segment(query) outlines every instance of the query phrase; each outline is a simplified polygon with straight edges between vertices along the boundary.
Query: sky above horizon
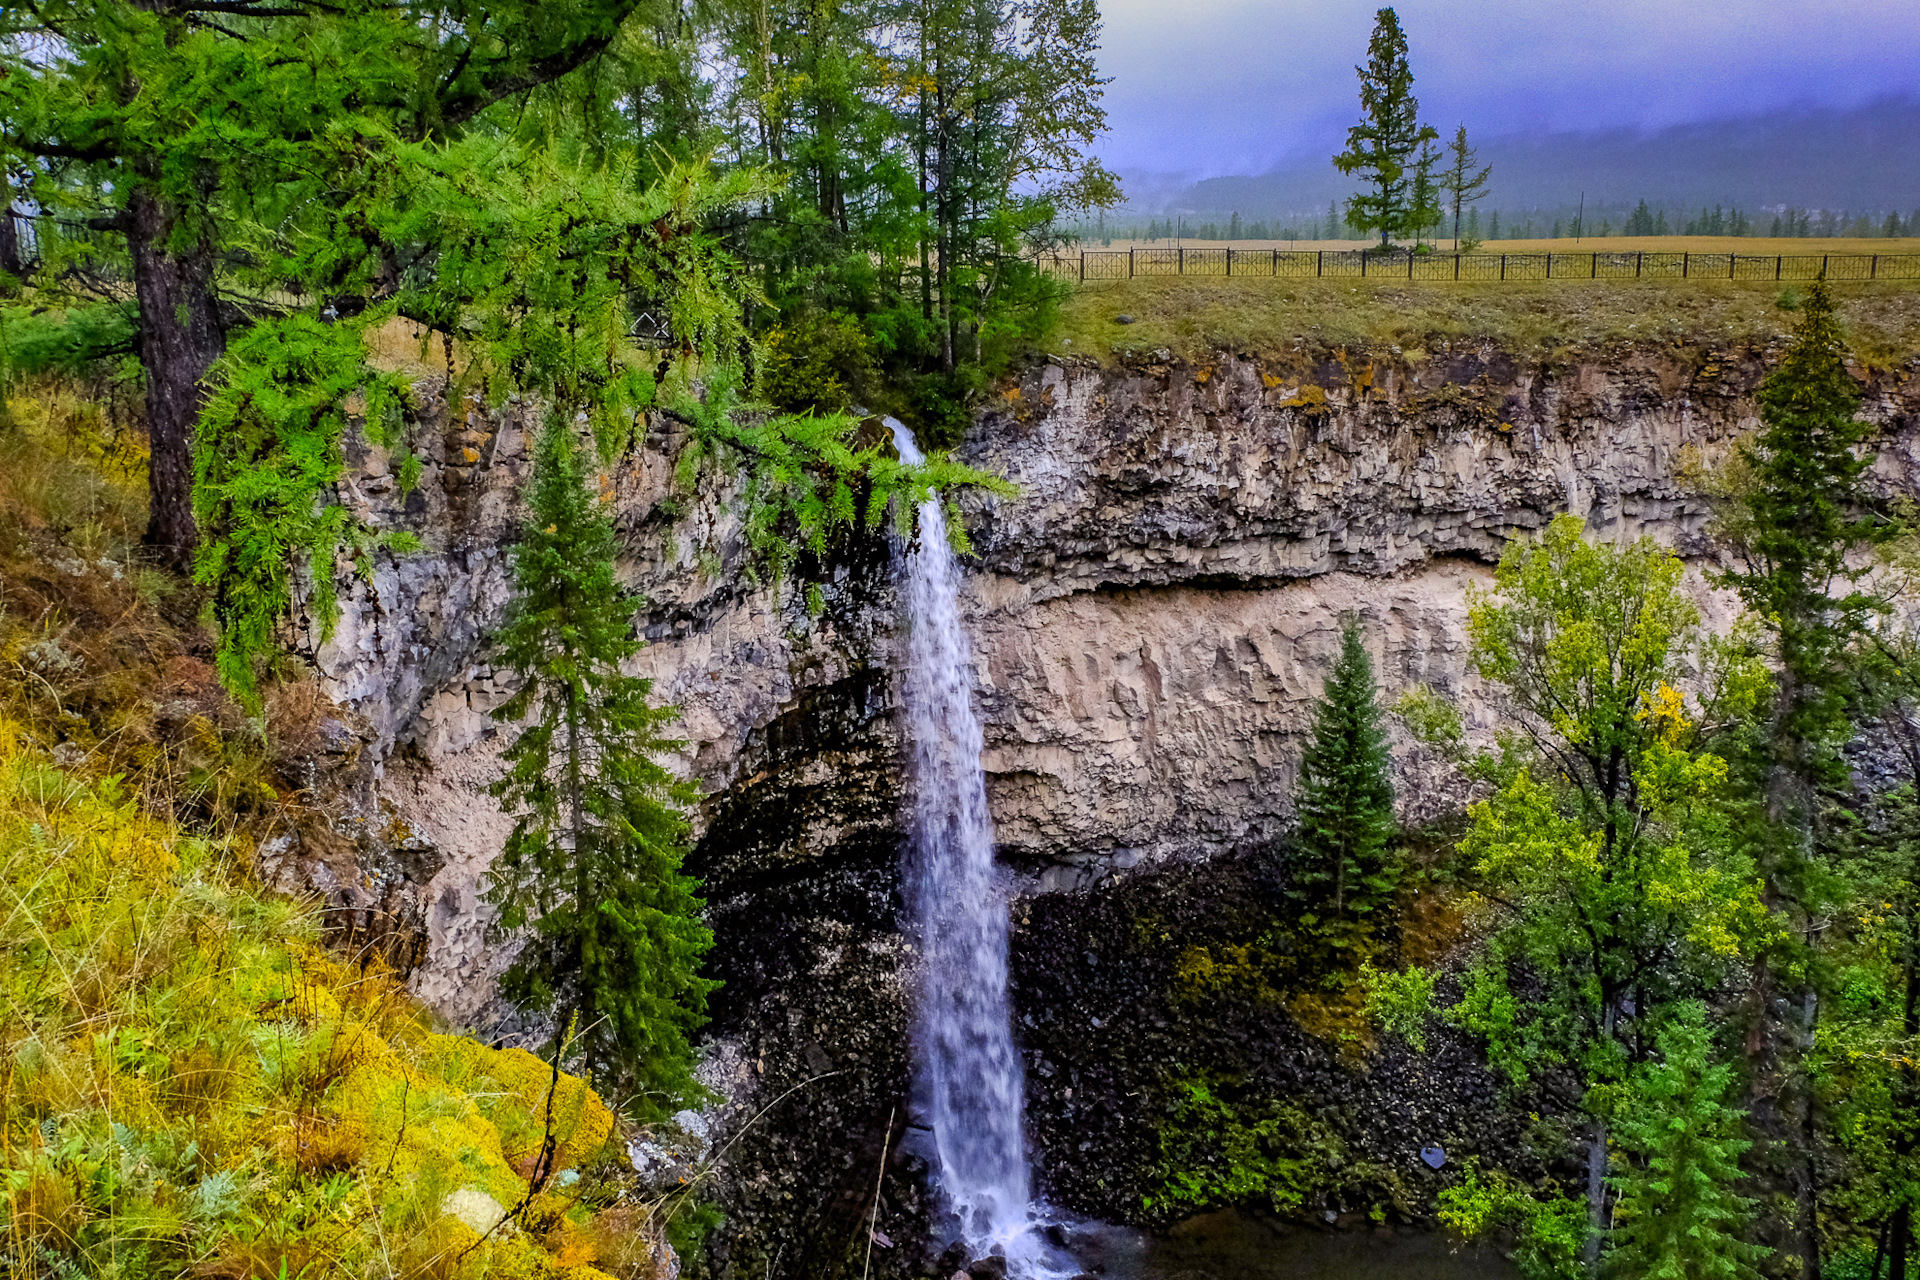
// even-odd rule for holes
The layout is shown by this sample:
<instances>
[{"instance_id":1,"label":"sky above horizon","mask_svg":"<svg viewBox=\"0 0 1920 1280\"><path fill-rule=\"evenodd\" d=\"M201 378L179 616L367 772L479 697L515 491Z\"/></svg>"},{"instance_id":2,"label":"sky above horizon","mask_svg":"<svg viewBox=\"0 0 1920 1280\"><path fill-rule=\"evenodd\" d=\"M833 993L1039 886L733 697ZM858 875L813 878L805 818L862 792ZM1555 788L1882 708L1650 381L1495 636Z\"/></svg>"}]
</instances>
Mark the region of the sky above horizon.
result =
<instances>
[{"instance_id":1,"label":"sky above horizon","mask_svg":"<svg viewBox=\"0 0 1920 1280\"><path fill-rule=\"evenodd\" d=\"M1406 0L1398 5L1423 116L1448 135L1462 121L1477 136L1664 126L1755 114L1782 107L1848 108L1891 95L1920 96L1920 17L1914 0L1728 0L1707 4L1654 0L1618 0L1606 7L1555 0ZM1334 154L1358 114L1355 65L1364 61L1378 0L1101 0L1109 132L1096 151L1111 168L1195 177L1266 172L1281 164Z\"/></svg>"}]
</instances>

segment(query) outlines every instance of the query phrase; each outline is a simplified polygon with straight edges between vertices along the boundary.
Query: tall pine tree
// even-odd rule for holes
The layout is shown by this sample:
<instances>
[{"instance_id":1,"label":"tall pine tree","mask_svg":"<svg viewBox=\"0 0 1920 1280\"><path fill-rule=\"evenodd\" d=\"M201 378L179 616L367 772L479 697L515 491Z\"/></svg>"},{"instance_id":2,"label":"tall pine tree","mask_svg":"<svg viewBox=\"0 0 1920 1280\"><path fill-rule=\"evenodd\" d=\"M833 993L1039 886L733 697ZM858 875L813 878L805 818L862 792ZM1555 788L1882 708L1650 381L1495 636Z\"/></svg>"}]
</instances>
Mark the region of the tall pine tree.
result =
<instances>
[{"instance_id":1,"label":"tall pine tree","mask_svg":"<svg viewBox=\"0 0 1920 1280\"><path fill-rule=\"evenodd\" d=\"M1358 622L1350 617L1344 622L1341 652L1326 683L1302 766L1296 805L1298 828L1289 877L1289 893L1301 904L1301 925L1339 950L1351 950L1365 941L1375 915L1391 900L1399 880L1392 845L1395 828L1389 754L1380 715L1372 667Z\"/></svg>"},{"instance_id":2,"label":"tall pine tree","mask_svg":"<svg viewBox=\"0 0 1920 1280\"><path fill-rule=\"evenodd\" d=\"M500 664L519 677L519 689L494 715L524 728L504 754L505 772L490 790L518 820L491 872L488 898L500 908L499 933L526 937L524 947L501 981L507 999L556 1015L560 1026L579 1016L578 1046L588 1066L632 1093L637 1115L658 1115L696 1094L689 1036L704 1020L705 998L715 984L697 975L713 935L697 917L696 882L680 873L687 827L681 810L697 793L658 763L658 755L676 745L661 734L676 712L649 703L650 680L623 674L620 667L642 647L631 622L638 602L614 577L615 533L608 510L589 490L576 444L564 421L555 421L539 439L525 537L515 554L515 596L497 641Z\"/></svg>"},{"instance_id":3,"label":"tall pine tree","mask_svg":"<svg viewBox=\"0 0 1920 1280\"><path fill-rule=\"evenodd\" d=\"M1347 149L1332 159L1342 174L1360 174L1373 190L1348 198L1346 223L1359 231L1377 230L1383 248L1394 234L1407 234L1414 230L1416 211L1411 192L1416 155L1423 144L1438 139L1437 130L1419 123L1405 36L1393 8L1378 9L1366 66L1358 68L1363 121L1349 129Z\"/></svg>"},{"instance_id":4,"label":"tall pine tree","mask_svg":"<svg viewBox=\"0 0 1920 1280\"><path fill-rule=\"evenodd\" d=\"M1731 1067L1712 1065L1704 1005L1686 1001L1658 1038L1662 1060L1639 1071L1616 1125L1615 1179L1619 1194L1614 1244L1608 1259L1612 1274L1649 1280L1747 1280L1758 1275L1755 1264L1770 1251L1747 1240L1756 1202L1733 1191L1742 1176L1739 1159L1752 1144L1738 1135L1745 1117L1724 1101L1734 1084Z\"/></svg>"}]
</instances>

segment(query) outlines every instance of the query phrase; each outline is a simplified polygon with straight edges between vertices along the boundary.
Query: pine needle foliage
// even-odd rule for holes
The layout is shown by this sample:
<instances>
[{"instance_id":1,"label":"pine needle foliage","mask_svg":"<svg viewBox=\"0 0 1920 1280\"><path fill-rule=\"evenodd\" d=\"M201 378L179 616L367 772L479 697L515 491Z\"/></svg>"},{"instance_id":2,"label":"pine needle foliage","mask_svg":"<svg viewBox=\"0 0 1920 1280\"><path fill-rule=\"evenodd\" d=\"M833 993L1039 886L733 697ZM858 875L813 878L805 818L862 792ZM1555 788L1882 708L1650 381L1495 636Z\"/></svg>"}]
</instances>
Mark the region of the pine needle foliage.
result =
<instances>
[{"instance_id":1,"label":"pine needle foliage","mask_svg":"<svg viewBox=\"0 0 1920 1280\"><path fill-rule=\"evenodd\" d=\"M713 934L699 919L695 882L680 871L688 828L681 808L696 799L696 788L675 778L657 758L679 744L663 735L676 712L649 702L651 680L623 674L621 667L643 647L632 626L638 601L615 577L616 536L609 512L589 488L581 453L567 424L556 419L539 439L525 536L515 555L515 596L497 640L498 661L522 682L495 718L524 726L504 754L505 771L490 790L518 820L490 873L489 898L500 910L496 928L504 936L529 935L500 987L507 999L556 1015L561 1026L578 1016L577 1046L590 1072L600 1071L632 1095L635 1114L655 1118L701 1093L691 1074L690 1034L704 1022L705 997L715 984L697 974Z\"/></svg>"},{"instance_id":2,"label":"pine needle foliage","mask_svg":"<svg viewBox=\"0 0 1920 1280\"><path fill-rule=\"evenodd\" d=\"M1379 911L1392 901L1401 870L1393 848L1395 832L1391 762L1381 718L1372 666L1358 621L1348 617L1343 625L1341 650L1325 686L1302 763L1297 803L1298 828L1288 891L1301 906L1300 923L1339 950L1360 947Z\"/></svg>"},{"instance_id":3,"label":"pine needle foliage","mask_svg":"<svg viewBox=\"0 0 1920 1280\"><path fill-rule=\"evenodd\" d=\"M1740 1135L1745 1115L1725 1101L1734 1084L1732 1067L1713 1064L1704 1005L1689 1000L1657 1037L1662 1059L1641 1069L1633 1083L1631 1104L1621 1108L1614 1159L1618 1221L1608 1267L1610 1274L1642 1280L1747 1280L1758 1275L1755 1265L1771 1251L1747 1241L1756 1201L1733 1191L1742 1176L1738 1159L1752 1144Z\"/></svg>"},{"instance_id":4,"label":"pine needle foliage","mask_svg":"<svg viewBox=\"0 0 1920 1280\"><path fill-rule=\"evenodd\" d=\"M1764 382L1757 396L1763 427L1744 461L1749 474L1745 493L1722 524L1743 566L1723 576L1774 638L1782 671L1775 741L1808 758L1798 762L1803 773L1845 728L1846 649L1862 636L1884 602L1860 585L1866 569L1848 562L1854 552L1889 539L1897 529L1863 509L1857 483L1872 460L1859 451L1872 428L1855 417L1861 390L1846 368L1847 349L1827 282L1822 277L1811 286L1785 358Z\"/></svg>"}]
</instances>

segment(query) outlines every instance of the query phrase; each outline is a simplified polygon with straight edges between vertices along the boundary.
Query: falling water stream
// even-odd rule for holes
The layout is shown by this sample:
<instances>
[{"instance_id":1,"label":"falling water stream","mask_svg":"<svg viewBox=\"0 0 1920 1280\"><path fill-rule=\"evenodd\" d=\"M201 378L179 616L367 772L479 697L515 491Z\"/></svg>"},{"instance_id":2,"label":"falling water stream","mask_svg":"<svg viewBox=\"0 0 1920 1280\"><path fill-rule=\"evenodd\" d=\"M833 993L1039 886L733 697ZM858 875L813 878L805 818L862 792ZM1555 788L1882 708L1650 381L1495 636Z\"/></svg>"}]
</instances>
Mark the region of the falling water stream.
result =
<instances>
[{"instance_id":1,"label":"falling water stream","mask_svg":"<svg viewBox=\"0 0 1920 1280\"><path fill-rule=\"evenodd\" d=\"M1037 1228L1023 1134L1024 1071L1012 1039L1007 994L1008 902L994 859L994 837L981 768L982 734L974 709L970 648L957 611L958 566L949 547L941 504L936 497L919 506L917 540L896 553L909 621L903 689L913 809L906 878L925 963L916 1032L916 1100L931 1131L937 1188L953 1218L952 1228L974 1257L1006 1255L1010 1275L1038 1279L1062 1273ZM908 428L888 418L898 451L907 463L923 460Z\"/></svg>"}]
</instances>

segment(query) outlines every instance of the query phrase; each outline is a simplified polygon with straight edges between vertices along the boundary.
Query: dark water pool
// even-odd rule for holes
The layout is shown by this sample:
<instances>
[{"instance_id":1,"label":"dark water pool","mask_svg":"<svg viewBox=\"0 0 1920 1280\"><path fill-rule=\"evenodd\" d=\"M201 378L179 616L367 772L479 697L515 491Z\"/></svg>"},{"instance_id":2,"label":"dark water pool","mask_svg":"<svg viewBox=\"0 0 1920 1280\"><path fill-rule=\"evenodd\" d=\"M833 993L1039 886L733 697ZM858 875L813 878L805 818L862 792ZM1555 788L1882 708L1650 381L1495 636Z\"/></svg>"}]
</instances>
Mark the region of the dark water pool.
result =
<instances>
[{"instance_id":1,"label":"dark water pool","mask_svg":"<svg viewBox=\"0 0 1920 1280\"><path fill-rule=\"evenodd\" d=\"M1096 1227L1074 1238L1075 1253L1101 1280L1518 1280L1518 1272L1496 1251L1456 1248L1439 1233L1357 1230L1322 1232L1286 1225L1246 1213L1224 1212L1191 1219L1160 1238L1121 1228Z\"/></svg>"}]
</instances>

